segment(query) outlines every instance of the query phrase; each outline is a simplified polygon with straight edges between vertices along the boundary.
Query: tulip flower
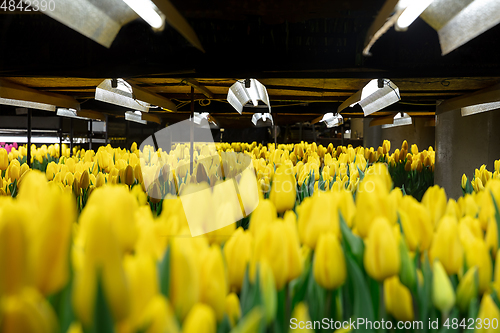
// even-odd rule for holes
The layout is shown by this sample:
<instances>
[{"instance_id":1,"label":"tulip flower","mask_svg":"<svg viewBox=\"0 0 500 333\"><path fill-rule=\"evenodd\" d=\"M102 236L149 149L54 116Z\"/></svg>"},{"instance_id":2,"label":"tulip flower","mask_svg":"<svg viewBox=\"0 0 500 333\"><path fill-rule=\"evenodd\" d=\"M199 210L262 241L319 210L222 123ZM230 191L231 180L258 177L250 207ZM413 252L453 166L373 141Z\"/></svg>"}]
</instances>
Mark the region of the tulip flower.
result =
<instances>
[{"instance_id":1,"label":"tulip flower","mask_svg":"<svg viewBox=\"0 0 500 333\"><path fill-rule=\"evenodd\" d=\"M322 233L331 232L339 237L340 237L340 229L338 205L340 194L331 192L317 192L311 197L306 199L297 209L298 217L298 226L299 236L302 243L313 249L316 247L318 238Z\"/></svg>"},{"instance_id":2,"label":"tulip flower","mask_svg":"<svg viewBox=\"0 0 500 333\"><path fill-rule=\"evenodd\" d=\"M261 294L263 301L263 305L266 322L269 324L274 320L276 316L277 306L277 296L275 282L275 277L271 266L266 258L258 263L259 275L259 279Z\"/></svg>"},{"instance_id":3,"label":"tulip flower","mask_svg":"<svg viewBox=\"0 0 500 333\"><path fill-rule=\"evenodd\" d=\"M19 293L23 287L27 284L28 272L27 262L28 254L28 242L26 232L24 226L29 219L23 206L20 205L11 198L7 198L0 201L2 204L0 211L0 270L3 274L0 274L0 295L9 295Z\"/></svg>"},{"instance_id":4,"label":"tulip flower","mask_svg":"<svg viewBox=\"0 0 500 333\"><path fill-rule=\"evenodd\" d=\"M307 323L311 321L309 314L309 311L307 305L303 302L299 302L294 308L291 317L292 318L296 319L296 323L302 322L303 323ZM298 331L303 332L309 333L313 333L315 332L312 328L308 328L308 326L303 324L302 325L303 328L298 328L300 327L294 328L290 327L289 332L290 333ZM294 325L292 323L290 326Z\"/></svg>"},{"instance_id":5,"label":"tulip flower","mask_svg":"<svg viewBox=\"0 0 500 333\"><path fill-rule=\"evenodd\" d=\"M199 303L194 305L189 313L183 323L182 333L215 333L217 329L215 312L208 306L204 304Z\"/></svg>"},{"instance_id":6,"label":"tulip flower","mask_svg":"<svg viewBox=\"0 0 500 333\"><path fill-rule=\"evenodd\" d=\"M225 269L221 251L219 245L212 245L202 256L200 287L200 300L201 302L211 306L215 311L217 320L220 322L223 318L225 306L225 298L228 292Z\"/></svg>"},{"instance_id":7,"label":"tulip flower","mask_svg":"<svg viewBox=\"0 0 500 333\"><path fill-rule=\"evenodd\" d=\"M447 202L446 194L443 187L442 189L437 185L436 185L429 188L425 193L422 199L422 204L429 210L432 221L434 226L436 226L438 222L443 215L446 210Z\"/></svg>"},{"instance_id":8,"label":"tulip flower","mask_svg":"<svg viewBox=\"0 0 500 333\"><path fill-rule=\"evenodd\" d=\"M284 223L283 227L284 235L287 245L286 244L288 263L288 274L287 281L291 281L296 278L302 273L303 267L303 263L301 258L301 254L299 238L297 230L296 216L293 211L287 211L283 219Z\"/></svg>"},{"instance_id":9,"label":"tulip flower","mask_svg":"<svg viewBox=\"0 0 500 333\"><path fill-rule=\"evenodd\" d=\"M176 318L170 305L167 299L161 295L155 295L153 298L144 309L137 325L138 329L135 331L140 331L147 327L146 333L161 333L165 332L172 333L176 333L180 332Z\"/></svg>"},{"instance_id":10,"label":"tulip flower","mask_svg":"<svg viewBox=\"0 0 500 333\"><path fill-rule=\"evenodd\" d=\"M410 196L405 196L399 205L399 216L406 240L411 251L415 251L418 249L422 251L428 250L431 244L433 233L433 225L428 210L414 198Z\"/></svg>"},{"instance_id":11,"label":"tulip flower","mask_svg":"<svg viewBox=\"0 0 500 333\"><path fill-rule=\"evenodd\" d=\"M476 332L480 332L491 333L498 332L498 326L493 323L491 320L500 318L500 311L496 304L490 295L488 294L483 296L480 306L479 311L477 318L477 323L481 322L481 327L477 326Z\"/></svg>"},{"instance_id":12,"label":"tulip flower","mask_svg":"<svg viewBox=\"0 0 500 333\"><path fill-rule=\"evenodd\" d=\"M364 265L367 272L372 278L378 281L382 281L387 278L399 273L400 265L400 260L399 247L390 225L386 218L376 218L366 240L366 246L364 254Z\"/></svg>"},{"instance_id":13,"label":"tulip flower","mask_svg":"<svg viewBox=\"0 0 500 333\"><path fill-rule=\"evenodd\" d=\"M6 297L2 299L2 320L0 323L0 327L3 333L34 332L51 333L57 330L57 319L53 309L50 305L36 289L30 288L25 288L18 294Z\"/></svg>"},{"instance_id":14,"label":"tulip flower","mask_svg":"<svg viewBox=\"0 0 500 333\"><path fill-rule=\"evenodd\" d=\"M229 240L226 243L224 247L224 256L227 264L228 280L230 289L238 293L241 288L246 269L252 255L253 241L252 234L248 231L244 231L240 226L233 234Z\"/></svg>"},{"instance_id":15,"label":"tulip flower","mask_svg":"<svg viewBox=\"0 0 500 333\"><path fill-rule=\"evenodd\" d=\"M456 296L457 300L457 304L459 308L462 313L467 313L471 300L476 298L478 295L478 282L477 267L471 267L467 272L462 278L457 288L457 292Z\"/></svg>"},{"instance_id":16,"label":"tulip flower","mask_svg":"<svg viewBox=\"0 0 500 333\"><path fill-rule=\"evenodd\" d=\"M130 305L130 301L126 277L124 271L121 260L121 251L119 242L116 235L113 231L112 225L106 221L104 215L95 207L87 207L86 211L88 218L85 234L85 254L83 266L81 270L76 272L75 279L73 283L72 300L74 310L77 316L85 327L90 327L93 321L95 300L97 289L97 279L100 278L108 305L115 321L119 321L125 318L129 313Z\"/></svg>"},{"instance_id":17,"label":"tulip flower","mask_svg":"<svg viewBox=\"0 0 500 333\"><path fill-rule=\"evenodd\" d=\"M240 302L238 297L235 293L231 293L226 296L225 301L225 313L228 317L231 327L235 327L236 323L237 324L241 317L241 311Z\"/></svg>"},{"instance_id":18,"label":"tulip flower","mask_svg":"<svg viewBox=\"0 0 500 333\"><path fill-rule=\"evenodd\" d=\"M18 160L16 159L15 159L10 162L9 171L9 176L11 180L11 181L18 180L21 174L20 173L20 164Z\"/></svg>"},{"instance_id":19,"label":"tulip flower","mask_svg":"<svg viewBox=\"0 0 500 333\"><path fill-rule=\"evenodd\" d=\"M457 274L463 266L463 261L464 251L460 241L457 222L454 216L445 215L439 223L429 254L430 261L433 262L437 259L441 262L446 271L450 275Z\"/></svg>"},{"instance_id":20,"label":"tulip flower","mask_svg":"<svg viewBox=\"0 0 500 333\"><path fill-rule=\"evenodd\" d=\"M272 263L271 267L275 281L277 290L281 290L287 281L289 275L288 260L286 242L282 234L282 224L280 223L274 222L269 225L264 227L255 238L255 248L254 253L250 267L251 267L250 277L255 276L256 265L262 261L267 260L268 263Z\"/></svg>"},{"instance_id":21,"label":"tulip flower","mask_svg":"<svg viewBox=\"0 0 500 333\"><path fill-rule=\"evenodd\" d=\"M295 204L296 194L296 183L295 178L293 174L293 168L287 167L284 163L276 169L272 184L270 195L270 199L274 204L278 213L281 213L285 211L293 208Z\"/></svg>"},{"instance_id":22,"label":"tulip flower","mask_svg":"<svg viewBox=\"0 0 500 333\"><path fill-rule=\"evenodd\" d=\"M493 268L492 269L492 264L488 249L485 242L481 239L473 238L469 238L467 243L463 243L465 250L465 255L467 267L477 266L478 270L479 284L479 293L482 294L488 290L489 285L491 281Z\"/></svg>"},{"instance_id":23,"label":"tulip flower","mask_svg":"<svg viewBox=\"0 0 500 333\"><path fill-rule=\"evenodd\" d=\"M253 236L256 237L260 231L265 225L269 224L273 221L277 214L276 209L273 203L269 200L261 200L256 208L252 213L250 217L250 225L249 229Z\"/></svg>"},{"instance_id":24,"label":"tulip flower","mask_svg":"<svg viewBox=\"0 0 500 333\"><path fill-rule=\"evenodd\" d=\"M440 261L436 260L433 266L432 296L433 303L435 307L441 311L445 316L447 316L455 303L455 293L453 287L449 278L443 266Z\"/></svg>"},{"instance_id":25,"label":"tulip flower","mask_svg":"<svg viewBox=\"0 0 500 333\"><path fill-rule=\"evenodd\" d=\"M384 295L385 305L387 312L393 316L396 320L403 321L414 321L414 313L412 300L412 296L409 289L404 285L402 284L397 276L392 277L388 278L384 281Z\"/></svg>"},{"instance_id":26,"label":"tulip flower","mask_svg":"<svg viewBox=\"0 0 500 333\"><path fill-rule=\"evenodd\" d=\"M330 290L336 289L342 285L345 281L347 273L346 272L346 265L343 251L337 236L331 233L330 233L320 235L316 249L314 258L313 269L314 276L317 283L324 288Z\"/></svg>"},{"instance_id":27,"label":"tulip flower","mask_svg":"<svg viewBox=\"0 0 500 333\"><path fill-rule=\"evenodd\" d=\"M0 148L0 171L6 170L9 165L8 153L6 149L2 148Z\"/></svg>"}]
</instances>

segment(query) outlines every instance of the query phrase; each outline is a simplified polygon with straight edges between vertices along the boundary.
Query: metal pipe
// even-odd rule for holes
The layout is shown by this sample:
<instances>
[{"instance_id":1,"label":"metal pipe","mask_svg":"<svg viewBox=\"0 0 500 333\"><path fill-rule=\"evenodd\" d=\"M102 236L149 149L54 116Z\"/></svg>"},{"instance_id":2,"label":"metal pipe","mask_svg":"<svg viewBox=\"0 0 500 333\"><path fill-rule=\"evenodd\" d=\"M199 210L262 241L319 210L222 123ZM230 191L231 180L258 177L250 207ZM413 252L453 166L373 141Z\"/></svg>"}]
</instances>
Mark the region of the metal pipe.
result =
<instances>
[{"instance_id":1,"label":"metal pipe","mask_svg":"<svg viewBox=\"0 0 500 333\"><path fill-rule=\"evenodd\" d=\"M89 150L92 150L92 136L93 124L92 120L89 120L89 129L88 133L89 145Z\"/></svg>"},{"instance_id":2,"label":"metal pipe","mask_svg":"<svg viewBox=\"0 0 500 333\"><path fill-rule=\"evenodd\" d=\"M73 156L73 138L74 134L73 123L73 118L71 118L70 121L70 156Z\"/></svg>"},{"instance_id":3,"label":"metal pipe","mask_svg":"<svg viewBox=\"0 0 500 333\"><path fill-rule=\"evenodd\" d=\"M194 145L194 88L195 87L191 86L191 112L190 133L190 173L192 176L193 172L193 165Z\"/></svg>"},{"instance_id":4,"label":"metal pipe","mask_svg":"<svg viewBox=\"0 0 500 333\"><path fill-rule=\"evenodd\" d=\"M344 146L344 126L342 123L341 128L341 145Z\"/></svg>"},{"instance_id":5,"label":"metal pipe","mask_svg":"<svg viewBox=\"0 0 500 333\"><path fill-rule=\"evenodd\" d=\"M28 109L27 118L27 128L28 126L27 133L27 162L26 160L27 165L31 167L31 140L32 120L32 109Z\"/></svg>"},{"instance_id":6,"label":"metal pipe","mask_svg":"<svg viewBox=\"0 0 500 333\"><path fill-rule=\"evenodd\" d=\"M316 137L315 126L313 123L312 125L313 139L316 144Z\"/></svg>"},{"instance_id":7,"label":"metal pipe","mask_svg":"<svg viewBox=\"0 0 500 333\"><path fill-rule=\"evenodd\" d=\"M108 115L105 115L105 142L106 146L108 143Z\"/></svg>"},{"instance_id":8,"label":"metal pipe","mask_svg":"<svg viewBox=\"0 0 500 333\"><path fill-rule=\"evenodd\" d=\"M59 120L59 140L60 138L59 147L59 158L63 157L62 156L62 146L63 128L63 124L62 117L60 117Z\"/></svg>"}]
</instances>

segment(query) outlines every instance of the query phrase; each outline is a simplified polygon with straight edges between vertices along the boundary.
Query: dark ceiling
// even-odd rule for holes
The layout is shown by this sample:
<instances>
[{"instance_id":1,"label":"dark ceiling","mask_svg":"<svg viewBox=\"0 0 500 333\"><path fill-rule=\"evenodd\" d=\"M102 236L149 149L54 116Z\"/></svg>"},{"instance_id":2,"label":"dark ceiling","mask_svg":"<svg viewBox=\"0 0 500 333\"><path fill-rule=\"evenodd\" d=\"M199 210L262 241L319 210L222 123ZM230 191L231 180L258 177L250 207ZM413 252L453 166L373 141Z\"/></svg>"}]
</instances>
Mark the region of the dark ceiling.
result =
<instances>
[{"instance_id":1,"label":"dark ceiling","mask_svg":"<svg viewBox=\"0 0 500 333\"><path fill-rule=\"evenodd\" d=\"M373 78L390 78L400 88L402 100L378 115L386 115L388 111L409 111L415 115L428 116L433 114L437 100L449 98L490 86L500 81L500 26L496 26L448 55L442 57L437 32L419 18L406 32L397 32L391 29L377 41L371 50L372 57L363 57L362 52L367 31L385 1L381 0L329 1L325 0L275 1L253 0L172 0L177 9L185 16L198 36L206 52L202 52L192 46L172 27L155 33L141 18L123 26L109 50L43 14L5 13L0 10L0 76L36 89L67 94L86 102L82 107L122 116L123 111L92 99L96 85L104 78L119 77L133 80L140 85L171 99L180 106L178 115L159 113L161 117L170 121L187 118L189 111L190 88L183 79L194 78L213 93L213 102L207 105L207 97L196 91L195 99L204 101L195 105L196 111L208 111L218 115L229 126L240 117L225 101L228 87L238 79L254 76L267 86L273 108L283 122L310 121L326 111L334 111L339 104ZM361 109L354 108L348 116L362 116Z\"/></svg>"}]
</instances>

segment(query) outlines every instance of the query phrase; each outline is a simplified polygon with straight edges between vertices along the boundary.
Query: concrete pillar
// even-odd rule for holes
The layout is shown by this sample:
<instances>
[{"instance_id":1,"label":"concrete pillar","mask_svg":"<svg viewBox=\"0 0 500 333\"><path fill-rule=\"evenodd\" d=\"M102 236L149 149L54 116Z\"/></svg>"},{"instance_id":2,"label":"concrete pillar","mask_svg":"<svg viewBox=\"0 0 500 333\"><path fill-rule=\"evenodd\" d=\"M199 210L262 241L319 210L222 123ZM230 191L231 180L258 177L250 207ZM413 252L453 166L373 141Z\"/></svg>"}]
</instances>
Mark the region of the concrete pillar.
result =
<instances>
[{"instance_id":1,"label":"concrete pillar","mask_svg":"<svg viewBox=\"0 0 500 333\"><path fill-rule=\"evenodd\" d=\"M382 131L381 126L377 126L369 127L369 123L374 118L364 118L363 121L363 146L366 147L374 147L375 149L382 145L383 140L382 139Z\"/></svg>"},{"instance_id":2,"label":"concrete pillar","mask_svg":"<svg viewBox=\"0 0 500 333\"><path fill-rule=\"evenodd\" d=\"M492 111L464 117L461 116L460 110L454 110L438 115L436 119L436 150L435 183L445 188L448 197L456 199L462 195L461 184L461 178L464 173L471 179L475 169L485 164L491 172L494 168L494 161L500 158L500 110Z\"/></svg>"},{"instance_id":3,"label":"concrete pillar","mask_svg":"<svg viewBox=\"0 0 500 333\"><path fill-rule=\"evenodd\" d=\"M429 118L419 118L413 117L411 125L408 125L382 129L382 139L391 141L391 152L395 152L395 149L400 148L403 141L406 139L410 148L413 143L417 145L420 151L427 149L431 146L435 148L435 126L429 126Z\"/></svg>"}]
</instances>

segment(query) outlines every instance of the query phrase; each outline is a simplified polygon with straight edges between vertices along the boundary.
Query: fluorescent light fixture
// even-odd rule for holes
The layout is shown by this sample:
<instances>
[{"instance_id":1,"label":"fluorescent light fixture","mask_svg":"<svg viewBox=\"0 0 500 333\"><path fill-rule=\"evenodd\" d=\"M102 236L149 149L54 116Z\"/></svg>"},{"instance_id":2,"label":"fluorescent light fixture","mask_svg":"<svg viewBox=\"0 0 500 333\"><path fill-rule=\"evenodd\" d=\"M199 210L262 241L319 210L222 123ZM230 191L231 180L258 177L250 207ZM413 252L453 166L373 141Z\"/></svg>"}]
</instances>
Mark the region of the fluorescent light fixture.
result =
<instances>
[{"instance_id":1,"label":"fluorescent light fixture","mask_svg":"<svg viewBox=\"0 0 500 333\"><path fill-rule=\"evenodd\" d=\"M394 116L392 124L386 124L382 125L382 127L383 129L395 127L403 126L412 124L412 118L406 113L401 112Z\"/></svg>"},{"instance_id":2,"label":"fluorescent light fixture","mask_svg":"<svg viewBox=\"0 0 500 333\"><path fill-rule=\"evenodd\" d=\"M420 15L434 0L413 0L404 10L397 20L396 25L397 29L405 29L411 25Z\"/></svg>"},{"instance_id":3,"label":"fluorescent light fixture","mask_svg":"<svg viewBox=\"0 0 500 333\"><path fill-rule=\"evenodd\" d=\"M176 111L177 109L174 103L168 99L155 93L149 91L131 82L128 82L120 78L117 81L117 88L112 88L112 79L106 79L97 86L95 94L95 99L97 100L143 112L148 112L153 106L157 106L167 110Z\"/></svg>"},{"instance_id":4,"label":"fluorescent light fixture","mask_svg":"<svg viewBox=\"0 0 500 333\"><path fill-rule=\"evenodd\" d=\"M194 117L193 119L195 124L200 125L204 125L207 123L209 124L210 128L218 128L218 124L216 120L207 112L200 113L194 112Z\"/></svg>"},{"instance_id":5,"label":"fluorescent light fixture","mask_svg":"<svg viewBox=\"0 0 500 333\"><path fill-rule=\"evenodd\" d=\"M393 82L388 79L383 79L383 88L378 88L378 79L372 79L367 85L350 97L340 105L337 111L339 113L347 107L352 107L357 104L359 104L363 110L365 117L399 101L400 99L399 89Z\"/></svg>"},{"instance_id":6,"label":"fluorescent light fixture","mask_svg":"<svg viewBox=\"0 0 500 333\"><path fill-rule=\"evenodd\" d=\"M56 111L56 107L57 106L48 104L32 102L27 101L19 100L4 98L0 98L0 104L5 105L20 107L35 109L47 111L52 111L52 112Z\"/></svg>"},{"instance_id":7,"label":"fluorescent light fixture","mask_svg":"<svg viewBox=\"0 0 500 333\"><path fill-rule=\"evenodd\" d=\"M37 144L38 143L53 144L58 143L60 142L60 138L56 136L32 136L31 139L31 143ZM27 143L28 141L26 136L0 136L0 142L17 142L18 144Z\"/></svg>"},{"instance_id":8,"label":"fluorescent light fixture","mask_svg":"<svg viewBox=\"0 0 500 333\"><path fill-rule=\"evenodd\" d=\"M343 118L340 114L326 113L320 121L320 122L324 122L328 128L336 127L342 125L344 122Z\"/></svg>"},{"instance_id":9,"label":"fluorescent light fixture","mask_svg":"<svg viewBox=\"0 0 500 333\"><path fill-rule=\"evenodd\" d=\"M480 113L498 109L500 109L500 101L496 102L486 103L475 105L469 106L461 108L461 115L463 116L467 116Z\"/></svg>"},{"instance_id":10,"label":"fluorescent light fixture","mask_svg":"<svg viewBox=\"0 0 500 333\"><path fill-rule=\"evenodd\" d=\"M67 117L72 118L84 120L91 120L88 118L82 117L77 115L77 110L73 109L63 108L57 108L57 110L56 114L59 116Z\"/></svg>"},{"instance_id":11,"label":"fluorescent light fixture","mask_svg":"<svg viewBox=\"0 0 500 333\"><path fill-rule=\"evenodd\" d=\"M438 33L442 54L445 55L468 42L489 29L500 23L500 1L496 0L469 0L465 1L449 0L436 0L422 13L421 18L425 20L429 25L435 29Z\"/></svg>"},{"instance_id":12,"label":"fluorescent light fixture","mask_svg":"<svg viewBox=\"0 0 500 333\"><path fill-rule=\"evenodd\" d=\"M152 27L159 30L163 28L165 24L165 16L161 13L153 2L149 0L123 0L124 2Z\"/></svg>"},{"instance_id":13,"label":"fluorescent light fixture","mask_svg":"<svg viewBox=\"0 0 500 333\"><path fill-rule=\"evenodd\" d=\"M139 111L126 111L125 114L125 118L126 120L135 122L143 124L147 124L147 121L142 119L142 113Z\"/></svg>"},{"instance_id":14,"label":"fluorescent light fixture","mask_svg":"<svg viewBox=\"0 0 500 333\"><path fill-rule=\"evenodd\" d=\"M269 112L271 112L271 108L268 95L267 90L258 80L254 79L247 79L238 81L231 86L228 92L227 101L241 114L244 108L247 104L251 102L251 106L259 108L260 107L265 107L269 108ZM259 105L259 102L262 102L266 105L264 106Z\"/></svg>"},{"instance_id":15,"label":"fluorescent light fixture","mask_svg":"<svg viewBox=\"0 0 500 333\"><path fill-rule=\"evenodd\" d=\"M252 116L252 122L255 126L262 127L272 126L274 124L273 121L272 115L269 113L254 113Z\"/></svg>"}]
</instances>

